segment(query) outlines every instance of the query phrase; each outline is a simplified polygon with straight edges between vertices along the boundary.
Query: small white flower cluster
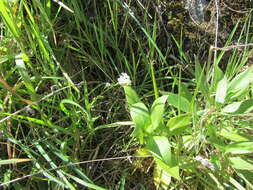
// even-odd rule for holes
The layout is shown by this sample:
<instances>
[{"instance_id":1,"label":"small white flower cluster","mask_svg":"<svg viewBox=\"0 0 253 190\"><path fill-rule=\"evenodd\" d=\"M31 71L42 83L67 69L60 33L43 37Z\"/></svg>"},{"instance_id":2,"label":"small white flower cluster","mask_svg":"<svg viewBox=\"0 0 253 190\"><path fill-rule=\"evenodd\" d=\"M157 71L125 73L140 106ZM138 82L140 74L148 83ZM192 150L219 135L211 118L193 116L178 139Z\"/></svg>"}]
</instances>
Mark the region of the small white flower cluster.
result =
<instances>
[{"instance_id":1,"label":"small white flower cluster","mask_svg":"<svg viewBox=\"0 0 253 190\"><path fill-rule=\"evenodd\" d=\"M118 79L118 84L123 85L129 85L130 86L131 85L131 81L129 75L128 77L127 73L121 73L119 78Z\"/></svg>"},{"instance_id":2,"label":"small white flower cluster","mask_svg":"<svg viewBox=\"0 0 253 190\"><path fill-rule=\"evenodd\" d=\"M112 85L108 82L106 82L105 85L106 88L110 87Z\"/></svg>"},{"instance_id":3,"label":"small white flower cluster","mask_svg":"<svg viewBox=\"0 0 253 190\"><path fill-rule=\"evenodd\" d=\"M208 159L206 159L200 156L196 156L195 159L200 162L201 162L202 165L208 168L213 171L215 170L215 169L214 165L210 162L209 163Z\"/></svg>"},{"instance_id":4,"label":"small white flower cluster","mask_svg":"<svg viewBox=\"0 0 253 190\"><path fill-rule=\"evenodd\" d=\"M24 62L21 56L22 55L19 55L15 57L15 62L18 67L24 67L23 64L24 66Z\"/></svg>"}]
</instances>

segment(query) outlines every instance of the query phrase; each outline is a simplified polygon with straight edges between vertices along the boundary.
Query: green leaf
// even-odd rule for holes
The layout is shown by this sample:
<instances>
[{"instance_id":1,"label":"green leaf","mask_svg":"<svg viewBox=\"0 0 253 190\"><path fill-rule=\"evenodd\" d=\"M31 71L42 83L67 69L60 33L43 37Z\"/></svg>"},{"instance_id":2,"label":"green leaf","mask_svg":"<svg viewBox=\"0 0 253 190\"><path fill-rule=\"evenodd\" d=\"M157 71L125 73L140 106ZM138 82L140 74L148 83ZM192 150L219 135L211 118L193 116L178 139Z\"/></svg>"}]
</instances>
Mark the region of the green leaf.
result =
<instances>
[{"instance_id":1,"label":"green leaf","mask_svg":"<svg viewBox=\"0 0 253 190\"><path fill-rule=\"evenodd\" d=\"M220 81L219 82L217 86L216 92L215 101L222 104L223 103L225 102L225 99L227 91L228 82L226 76L224 76L224 78Z\"/></svg>"},{"instance_id":2,"label":"green leaf","mask_svg":"<svg viewBox=\"0 0 253 190\"><path fill-rule=\"evenodd\" d=\"M238 102L234 102L230 104L229 104L222 109L222 112L228 113L232 113L236 112L239 108L242 102L242 101Z\"/></svg>"},{"instance_id":3,"label":"green leaf","mask_svg":"<svg viewBox=\"0 0 253 190\"><path fill-rule=\"evenodd\" d=\"M186 84L182 82L180 82L180 85L178 85L180 89L180 96L184 97L185 98L186 98L190 103L192 99L192 95L188 89Z\"/></svg>"},{"instance_id":4,"label":"green leaf","mask_svg":"<svg viewBox=\"0 0 253 190\"><path fill-rule=\"evenodd\" d=\"M251 99L247 100L238 102L234 102L234 103L228 105L221 110L226 113L237 114L242 114L251 112L253 109L253 99Z\"/></svg>"},{"instance_id":5,"label":"green leaf","mask_svg":"<svg viewBox=\"0 0 253 190\"><path fill-rule=\"evenodd\" d=\"M27 89L34 94L35 92L35 90L33 86L30 78L31 78L28 73L28 71L24 63L24 61L22 57L22 55L18 55L17 57L16 55L15 61L17 68L22 78Z\"/></svg>"},{"instance_id":6,"label":"green leaf","mask_svg":"<svg viewBox=\"0 0 253 190\"><path fill-rule=\"evenodd\" d=\"M0 3L0 13L1 17L5 22L8 27L16 39L17 40L19 38L20 34L20 32L16 22L11 14L8 10L7 1L1 0Z\"/></svg>"},{"instance_id":7,"label":"green leaf","mask_svg":"<svg viewBox=\"0 0 253 190\"><path fill-rule=\"evenodd\" d=\"M54 124L48 120L39 119L26 116L22 115L17 115L14 117L12 118L19 119L24 119L37 124L46 126L51 127L51 128L62 132L70 135L72 134L69 130L62 127ZM5 115L9 115L11 114L7 114Z\"/></svg>"},{"instance_id":8,"label":"green leaf","mask_svg":"<svg viewBox=\"0 0 253 190\"><path fill-rule=\"evenodd\" d=\"M171 182L171 175L164 170L160 165L156 163L155 168L154 166L154 170L153 179L155 184L158 190L160 188L164 189L167 189L169 186Z\"/></svg>"},{"instance_id":9,"label":"green leaf","mask_svg":"<svg viewBox=\"0 0 253 190\"><path fill-rule=\"evenodd\" d=\"M184 148L189 150L194 146L192 142L193 142L193 138L195 138L191 135L185 135L183 136L182 137L182 143Z\"/></svg>"},{"instance_id":10,"label":"green leaf","mask_svg":"<svg viewBox=\"0 0 253 190\"><path fill-rule=\"evenodd\" d=\"M245 170L252 170L253 172L253 164L244 159L243 159L239 157L230 157L229 159L231 163L232 167L236 168L234 169ZM252 159L251 162L253 161Z\"/></svg>"},{"instance_id":11,"label":"green leaf","mask_svg":"<svg viewBox=\"0 0 253 190\"><path fill-rule=\"evenodd\" d=\"M249 89L249 86L250 84L253 80L253 73L252 75L253 65L246 70L238 75L229 83L227 91L227 96L226 98L227 100L232 99L239 97Z\"/></svg>"},{"instance_id":12,"label":"green leaf","mask_svg":"<svg viewBox=\"0 0 253 190\"><path fill-rule=\"evenodd\" d=\"M70 104L70 105L78 107L85 115L87 117L88 117L88 113L87 112L82 106L70 99L63 99L60 103L60 107L63 112L67 115L70 116L72 112L67 110L67 107L66 109L65 104Z\"/></svg>"},{"instance_id":13,"label":"green leaf","mask_svg":"<svg viewBox=\"0 0 253 190\"><path fill-rule=\"evenodd\" d=\"M135 130L132 135L139 138L141 144L145 143L144 142L144 132L149 125L151 125L151 119L150 117L148 108L141 102L137 102L139 103L132 104L132 105L130 108L130 114L134 124L135 124L136 127Z\"/></svg>"},{"instance_id":14,"label":"green leaf","mask_svg":"<svg viewBox=\"0 0 253 190\"><path fill-rule=\"evenodd\" d=\"M53 161L51 157L49 156L52 156L47 153L50 153L46 151L42 145L37 142L34 145L43 157L51 167L55 169L57 168L57 164ZM66 185L69 189L74 190L76 189L68 180L64 174L65 173L64 170L60 169L58 170L56 170L56 172L60 178Z\"/></svg>"},{"instance_id":15,"label":"green leaf","mask_svg":"<svg viewBox=\"0 0 253 190\"><path fill-rule=\"evenodd\" d=\"M246 190L242 185L233 178L230 176L229 178L229 182L235 186L237 190Z\"/></svg>"},{"instance_id":16,"label":"green leaf","mask_svg":"<svg viewBox=\"0 0 253 190\"><path fill-rule=\"evenodd\" d=\"M135 89L134 91L131 86L125 85L123 86L125 93L125 94L127 101L130 106L133 104L140 102L140 100L136 92L135 93Z\"/></svg>"},{"instance_id":17,"label":"green leaf","mask_svg":"<svg viewBox=\"0 0 253 190\"><path fill-rule=\"evenodd\" d=\"M219 68L218 64L219 63L215 64L214 69L214 81L212 85L214 88L215 89L219 82L224 78L224 74L220 68Z\"/></svg>"},{"instance_id":18,"label":"green leaf","mask_svg":"<svg viewBox=\"0 0 253 190\"><path fill-rule=\"evenodd\" d=\"M165 103L168 97L168 96L165 95L155 100L151 108L151 119L152 125L151 125L145 130L149 133L151 133L156 129L157 129L162 122L163 120L163 115L164 111Z\"/></svg>"},{"instance_id":19,"label":"green leaf","mask_svg":"<svg viewBox=\"0 0 253 190\"><path fill-rule=\"evenodd\" d=\"M195 57L195 76L197 85L202 93L206 99L210 101L209 90L208 85L205 74L204 75L204 70L201 66L197 57Z\"/></svg>"},{"instance_id":20,"label":"green leaf","mask_svg":"<svg viewBox=\"0 0 253 190\"><path fill-rule=\"evenodd\" d=\"M225 153L238 154L243 154L252 153L253 151L253 142L235 142L237 143L233 143L228 145L224 147Z\"/></svg>"},{"instance_id":21,"label":"green leaf","mask_svg":"<svg viewBox=\"0 0 253 190\"><path fill-rule=\"evenodd\" d=\"M157 164L164 170L173 177L177 178L175 179L180 179L179 172L179 168L175 161L175 159L172 154L171 151L170 144L167 138L168 137L158 136L152 136L147 139L147 144L146 146L153 155Z\"/></svg>"},{"instance_id":22,"label":"green leaf","mask_svg":"<svg viewBox=\"0 0 253 190\"><path fill-rule=\"evenodd\" d=\"M172 157L171 150L171 146L167 138L168 137L160 136L151 136L147 139L147 143L146 146L154 156L160 159L170 166L172 166L174 165L174 161Z\"/></svg>"},{"instance_id":23,"label":"green leaf","mask_svg":"<svg viewBox=\"0 0 253 190\"><path fill-rule=\"evenodd\" d=\"M247 136L244 134L240 134L236 131L234 131L231 129L225 128L227 129L223 129L219 132L217 133L221 136L225 138L233 141L240 142L246 141L253 140L251 137Z\"/></svg>"},{"instance_id":24,"label":"green leaf","mask_svg":"<svg viewBox=\"0 0 253 190\"><path fill-rule=\"evenodd\" d=\"M249 189L253 189L253 183L252 185L253 177L253 172L248 170L238 170L237 168L236 172L240 178L242 178L247 184L249 188Z\"/></svg>"},{"instance_id":25,"label":"green leaf","mask_svg":"<svg viewBox=\"0 0 253 190\"><path fill-rule=\"evenodd\" d=\"M161 167L166 173L179 180L180 180L179 170L179 166L178 165L170 166L163 161L155 157L156 164L160 166L158 167Z\"/></svg>"},{"instance_id":26,"label":"green leaf","mask_svg":"<svg viewBox=\"0 0 253 190\"><path fill-rule=\"evenodd\" d=\"M191 109L191 105L189 101L185 98L176 94L171 93L167 93L168 97L168 100L169 104L170 104L180 110L184 112L189 112L191 111L190 107Z\"/></svg>"},{"instance_id":27,"label":"green leaf","mask_svg":"<svg viewBox=\"0 0 253 190\"><path fill-rule=\"evenodd\" d=\"M168 129L169 127L170 133L175 134L175 133L178 134L178 132L183 132L181 131L185 129L185 127L191 123L191 116L188 114L181 114L183 115L179 115L172 118L168 121L167 125ZM181 128L182 130L180 130Z\"/></svg>"}]
</instances>

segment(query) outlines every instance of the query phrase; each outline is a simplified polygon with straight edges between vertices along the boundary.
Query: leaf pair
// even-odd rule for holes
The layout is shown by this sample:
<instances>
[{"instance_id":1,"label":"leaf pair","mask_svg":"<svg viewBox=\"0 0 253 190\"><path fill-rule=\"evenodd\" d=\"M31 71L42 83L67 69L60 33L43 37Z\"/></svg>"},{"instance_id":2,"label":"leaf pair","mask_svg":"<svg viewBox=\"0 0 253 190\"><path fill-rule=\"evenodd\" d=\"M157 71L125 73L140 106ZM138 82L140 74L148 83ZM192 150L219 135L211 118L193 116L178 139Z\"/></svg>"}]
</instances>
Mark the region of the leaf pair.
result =
<instances>
[{"instance_id":1,"label":"leaf pair","mask_svg":"<svg viewBox=\"0 0 253 190\"><path fill-rule=\"evenodd\" d=\"M175 157L172 153L170 144L167 137L161 136L152 136L148 138L146 147L147 147L154 157L157 165L156 167L160 168L165 172L173 177L177 179L180 179L179 172L179 167L175 159ZM156 177L155 175L154 178Z\"/></svg>"},{"instance_id":2,"label":"leaf pair","mask_svg":"<svg viewBox=\"0 0 253 190\"><path fill-rule=\"evenodd\" d=\"M141 144L145 143L144 142L144 138L146 135L150 135L156 130L163 127L163 116L165 104L168 97L168 95L165 95L155 100L150 110L148 109L144 103L140 101L140 99L134 90L129 86L124 86L125 93L128 104L129 104L131 117L136 127L133 135L139 138Z\"/></svg>"},{"instance_id":3,"label":"leaf pair","mask_svg":"<svg viewBox=\"0 0 253 190\"><path fill-rule=\"evenodd\" d=\"M166 180L172 176L177 179L180 179L179 172L179 167L173 154L172 155L171 146L167 137L163 136L158 136L159 132L163 131L165 127L163 121L164 114L165 104L168 98L170 98L173 105L179 105L180 101L179 97L171 93L171 94L164 95L154 101L152 105L150 110L146 107L144 103L140 101L140 99L134 90L129 86L124 86L125 93L128 104L129 104L131 117L135 126L135 129L133 135L138 138L141 144L145 144L146 149L152 154L156 162L154 177L155 181L164 182L162 183L166 184ZM185 118L174 118L166 125L173 131L185 125ZM183 98L182 105L188 104ZM184 107L183 110L188 111L186 107Z\"/></svg>"},{"instance_id":4,"label":"leaf pair","mask_svg":"<svg viewBox=\"0 0 253 190\"><path fill-rule=\"evenodd\" d=\"M250 85L253 81L253 77L252 73L253 69L253 65L243 72L239 74L230 82L228 80L225 75L222 80L220 80L217 86L216 95L216 99L215 97L216 102L223 104L224 103L235 99L240 97L241 98L244 93L249 89Z\"/></svg>"},{"instance_id":5,"label":"leaf pair","mask_svg":"<svg viewBox=\"0 0 253 190\"><path fill-rule=\"evenodd\" d=\"M216 92L215 101L220 104L228 103L235 99L242 98L243 98L249 89L251 84L253 81L253 75L252 70L253 72L253 68L252 66L243 72L239 74L230 82L227 79L225 75L222 80L219 81ZM231 103L226 106L221 110L226 113L237 114L241 114L250 112L253 108L253 99L247 99L249 100L245 100Z\"/></svg>"}]
</instances>

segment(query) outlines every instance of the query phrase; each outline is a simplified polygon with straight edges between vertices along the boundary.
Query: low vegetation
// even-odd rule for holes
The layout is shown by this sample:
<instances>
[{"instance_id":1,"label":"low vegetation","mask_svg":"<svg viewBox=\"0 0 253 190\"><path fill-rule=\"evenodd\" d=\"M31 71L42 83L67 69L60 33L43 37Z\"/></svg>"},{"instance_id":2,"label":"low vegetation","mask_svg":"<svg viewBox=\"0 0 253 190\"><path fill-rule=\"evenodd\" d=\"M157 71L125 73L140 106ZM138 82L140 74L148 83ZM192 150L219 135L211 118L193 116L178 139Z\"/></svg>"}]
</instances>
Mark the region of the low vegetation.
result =
<instances>
[{"instance_id":1,"label":"low vegetation","mask_svg":"<svg viewBox=\"0 0 253 190\"><path fill-rule=\"evenodd\" d=\"M248 190L253 189L253 135L252 122L253 101L252 97L253 67L253 31L252 20L253 2L249 0L222 1L214 0L169 1L163 0L63 0L0 0L0 118L1 166L0 187L4 189L94 189L99 190L114 189L118 190L185 189L233 189Z\"/></svg>"}]
</instances>

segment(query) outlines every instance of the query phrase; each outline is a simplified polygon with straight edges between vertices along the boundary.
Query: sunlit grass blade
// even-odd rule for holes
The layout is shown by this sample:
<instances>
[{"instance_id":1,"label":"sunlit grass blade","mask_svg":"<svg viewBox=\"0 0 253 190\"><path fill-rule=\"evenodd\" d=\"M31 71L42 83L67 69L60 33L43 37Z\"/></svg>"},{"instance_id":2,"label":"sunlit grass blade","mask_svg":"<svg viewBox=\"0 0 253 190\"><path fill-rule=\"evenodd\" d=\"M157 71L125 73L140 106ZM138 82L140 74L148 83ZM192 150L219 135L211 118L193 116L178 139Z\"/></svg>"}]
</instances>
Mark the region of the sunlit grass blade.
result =
<instances>
[{"instance_id":1,"label":"sunlit grass blade","mask_svg":"<svg viewBox=\"0 0 253 190\"><path fill-rule=\"evenodd\" d=\"M36 143L35 146L41 154L50 165L53 168L57 168L57 166L50 157L44 149L39 143ZM68 180L65 176L62 170L58 170L56 171L59 176L61 180L63 180L66 185L69 189L74 190L76 189Z\"/></svg>"},{"instance_id":2,"label":"sunlit grass blade","mask_svg":"<svg viewBox=\"0 0 253 190\"><path fill-rule=\"evenodd\" d=\"M27 158L15 158L17 159L13 158L15 159L1 160L0 161L0 165L15 164L20 163L33 161L31 159Z\"/></svg>"}]
</instances>

